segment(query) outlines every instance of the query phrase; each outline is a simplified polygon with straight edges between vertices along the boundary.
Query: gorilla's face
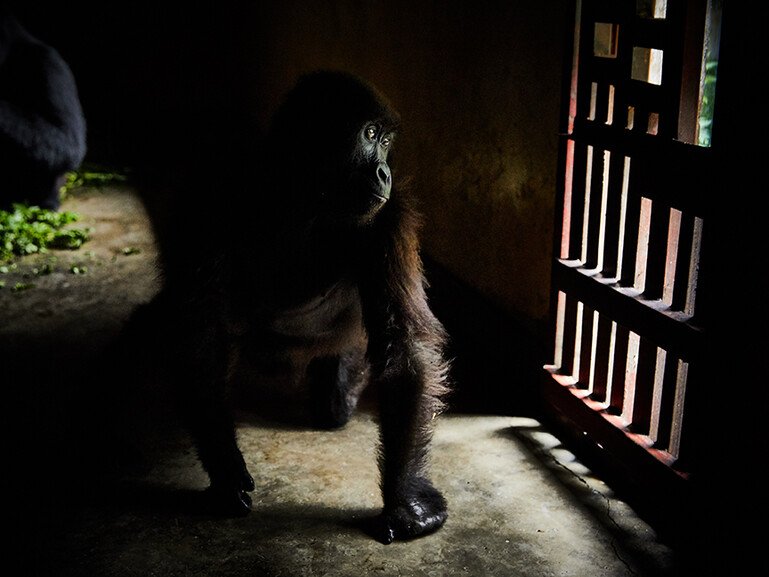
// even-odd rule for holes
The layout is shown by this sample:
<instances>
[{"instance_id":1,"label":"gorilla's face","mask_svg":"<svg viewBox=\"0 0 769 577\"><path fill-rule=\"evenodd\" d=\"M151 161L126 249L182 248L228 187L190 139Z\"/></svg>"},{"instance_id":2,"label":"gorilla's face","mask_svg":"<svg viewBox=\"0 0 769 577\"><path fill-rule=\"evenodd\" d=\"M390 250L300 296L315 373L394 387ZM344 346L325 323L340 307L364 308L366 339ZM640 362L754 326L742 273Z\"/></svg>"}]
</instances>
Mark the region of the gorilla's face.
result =
<instances>
[{"instance_id":1,"label":"gorilla's face","mask_svg":"<svg viewBox=\"0 0 769 577\"><path fill-rule=\"evenodd\" d=\"M387 160L395 135L395 128L385 119L375 119L364 122L355 135L351 147L353 151L348 164L342 171L347 178L346 186L340 187L330 200L338 210L344 211L365 221L370 220L389 199L392 189L392 175Z\"/></svg>"},{"instance_id":2,"label":"gorilla's face","mask_svg":"<svg viewBox=\"0 0 769 577\"><path fill-rule=\"evenodd\" d=\"M270 135L273 157L270 161L280 182L287 187L292 200L306 203L307 207L329 216L359 224L369 223L389 199L392 191L392 176L388 158L397 131L398 117L374 90L357 79L342 73L319 73L304 78L288 96L276 116Z\"/></svg>"}]
</instances>

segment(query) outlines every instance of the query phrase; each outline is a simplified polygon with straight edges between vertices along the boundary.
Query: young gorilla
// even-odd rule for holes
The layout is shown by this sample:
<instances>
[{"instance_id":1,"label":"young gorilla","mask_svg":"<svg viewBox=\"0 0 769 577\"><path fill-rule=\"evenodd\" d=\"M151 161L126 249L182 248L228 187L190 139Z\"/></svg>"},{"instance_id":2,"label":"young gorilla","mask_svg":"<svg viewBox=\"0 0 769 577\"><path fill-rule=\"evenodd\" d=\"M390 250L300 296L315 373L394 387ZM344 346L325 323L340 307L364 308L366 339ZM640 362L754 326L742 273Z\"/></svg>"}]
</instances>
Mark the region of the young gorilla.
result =
<instances>
[{"instance_id":1,"label":"young gorilla","mask_svg":"<svg viewBox=\"0 0 769 577\"><path fill-rule=\"evenodd\" d=\"M168 272L166 297L178 310L174 323L184 339L176 352L183 357L186 412L200 458L211 479L210 494L231 513L247 513L254 484L238 448L232 419L225 406L223 393L232 359L227 342L267 372L289 372L309 386L316 424L333 428L346 424L367 381L377 386L380 410L382 513L376 524L377 537L384 542L415 537L440 528L447 516L445 499L427 478L426 465L434 418L441 408L440 397L445 391L446 365L442 356L444 330L427 306L417 237L418 219L404 191L395 188L387 161L399 119L375 89L344 73L322 72L303 77L276 114L267 139L258 181L266 184L252 211L234 209L249 221L231 228L230 247L208 258L196 252L197 266L183 276Z\"/></svg>"}]
</instances>

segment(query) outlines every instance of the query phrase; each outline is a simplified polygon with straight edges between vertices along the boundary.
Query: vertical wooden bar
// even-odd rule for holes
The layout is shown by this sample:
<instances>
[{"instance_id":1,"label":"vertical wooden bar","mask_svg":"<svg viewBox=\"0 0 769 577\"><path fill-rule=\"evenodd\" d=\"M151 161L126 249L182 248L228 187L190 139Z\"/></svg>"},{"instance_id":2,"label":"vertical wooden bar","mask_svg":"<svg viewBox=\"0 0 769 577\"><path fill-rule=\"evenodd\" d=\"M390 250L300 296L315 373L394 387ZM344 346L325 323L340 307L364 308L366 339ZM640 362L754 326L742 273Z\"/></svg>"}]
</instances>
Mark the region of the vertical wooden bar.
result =
<instances>
[{"instance_id":1,"label":"vertical wooden bar","mask_svg":"<svg viewBox=\"0 0 769 577\"><path fill-rule=\"evenodd\" d=\"M657 348L656 363L653 379L653 386L650 411L650 416L648 436L652 442L656 443L659 437L660 423L662 415L662 407L663 395L665 391L665 372L667 364L667 352L663 349Z\"/></svg>"},{"instance_id":2,"label":"vertical wooden bar","mask_svg":"<svg viewBox=\"0 0 769 577\"><path fill-rule=\"evenodd\" d=\"M686 307L687 299L690 289L690 272L692 272L692 259L697 259L692 250L699 251L699 246L695 246L694 237L694 217L683 212L681 215L678 234L678 258L676 264L674 276L674 283L670 305L673 310L680 311L685 311Z\"/></svg>"},{"instance_id":3,"label":"vertical wooden bar","mask_svg":"<svg viewBox=\"0 0 769 577\"><path fill-rule=\"evenodd\" d=\"M648 435L650 428L652 408L652 403L658 347L646 339L640 337L639 341L633 404L632 408L631 427L634 432L641 434Z\"/></svg>"},{"instance_id":4,"label":"vertical wooden bar","mask_svg":"<svg viewBox=\"0 0 769 577\"><path fill-rule=\"evenodd\" d=\"M583 247L584 211L584 202L588 197L585 189L588 169L588 152L589 146L581 143L575 143L574 150L572 181L572 203L570 217L570 229L568 245L569 246L567 259L574 260L581 260Z\"/></svg>"},{"instance_id":5,"label":"vertical wooden bar","mask_svg":"<svg viewBox=\"0 0 769 577\"><path fill-rule=\"evenodd\" d=\"M633 280L632 286L641 291L645 288L649 237L649 231L651 219L651 199L641 197L640 202L640 210L638 228L637 244L635 256L635 276Z\"/></svg>"},{"instance_id":6,"label":"vertical wooden bar","mask_svg":"<svg viewBox=\"0 0 769 577\"><path fill-rule=\"evenodd\" d=\"M653 300L662 298L667 255L667 241L670 218L669 208L661 205L659 201L655 201L652 205L646 266L646 279L643 292L645 297Z\"/></svg>"},{"instance_id":7,"label":"vertical wooden bar","mask_svg":"<svg viewBox=\"0 0 769 577\"><path fill-rule=\"evenodd\" d=\"M615 90L615 86L613 84L609 84L607 92L607 110L605 122L608 125L613 125L614 117Z\"/></svg>"},{"instance_id":8,"label":"vertical wooden bar","mask_svg":"<svg viewBox=\"0 0 769 577\"><path fill-rule=\"evenodd\" d=\"M623 420L627 425L632 424L635 400L636 398L636 385L638 369L640 338L636 333L630 331L628 337L627 352L624 381L624 393L621 414Z\"/></svg>"},{"instance_id":9,"label":"vertical wooden bar","mask_svg":"<svg viewBox=\"0 0 769 577\"><path fill-rule=\"evenodd\" d=\"M566 295L561 291L557 291L555 299L551 299L553 308L556 312L555 317L555 328L553 332L553 367L560 372L563 362L563 343L565 312L565 303Z\"/></svg>"},{"instance_id":10,"label":"vertical wooden bar","mask_svg":"<svg viewBox=\"0 0 769 577\"><path fill-rule=\"evenodd\" d=\"M592 160L589 172L590 176L585 197L586 220L587 224L585 231L585 243L582 254L585 268L592 269L598 268L601 264L599 259L600 251L600 240L602 236L602 231L604 204L604 164L608 155L606 151L593 148L592 153Z\"/></svg>"},{"instance_id":11,"label":"vertical wooden bar","mask_svg":"<svg viewBox=\"0 0 769 577\"><path fill-rule=\"evenodd\" d=\"M612 414L621 415L624 404L626 375L628 371L627 365L629 349L629 332L627 328L621 325L617 324L615 328L614 350L613 352L611 378L611 389L609 392L609 406L606 410Z\"/></svg>"},{"instance_id":12,"label":"vertical wooden bar","mask_svg":"<svg viewBox=\"0 0 769 577\"><path fill-rule=\"evenodd\" d=\"M590 391L591 376L593 361L594 333L595 324L594 319L595 311L587 306L583 306L582 317L582 327L580 333L581 339L579 373L577 387L583 389Z\"/></svg>"},{"instance_id":13,"label":"vertical wooden bar","mask_svg":"<svg viewBox=\"0 0 769 577\"><path fill-rule=\"evenodd\" d=\"M676 91L671 90L671 95L679 95L675 102L678 108L677 138L682 141L697 144L697 128L699 113L700 93L705 25L707 13L707 3L700 0L686 0L686 2L675 3L682 7L674 13L673 18L686 21L673 29L678 32L669 44L670 56L666 55L670 60L677 59L678 74L673 78L678 84L671 87ZM671 68L676 65L675 61L671 63Z\"/></svg>"},{"instance_id":14,"label":"vertical wooden bar","mask_svg":"<svg viewBox=\"0 0 769 577\"><path fill-rule=\"evenodd\" d=\"M659 407L657 422L652 424L652 432L650 436L658 448L668 451L675 457L675 453L670 449L679 443L672 443L673 430L680 431L675 427L679 419L676 411L681 409L676 403L683 399L678 397L681 391L679 387L679 381L681 369L681 361L668 353L663 369L661 388L658 392L658 400L655 400Z\"/></svg>"},{"instance_id":15,"label":"vertical wooden bar","mask_svg":"<svg viewBox=\"0 0 769 577\"><path fill-rule=\"evenodd\" d=\"M696 369L684 361L679 361L677 371L676 386L673 409L673 417L671 421L671 431L668 451L677 461L676 466L685 470L690 467L693 449L698 441L688 431L699 429L692 418L696 413L689 410L691 403L691 397L686 394L689 381L698 377Z\"/></svg>"},{"instance_id":16,"label":"vertical wooden bar","mask_svg":"<svg viewBox=\"0 0 769 577\"><path fill-rule=\"evenodd\" d=\"M607 315L599 313L598 316L597 331L595 337L595 346L593 362L592 375L591 398L596 401L602 403L606 403L607 399L609 371L610 365L610 355L613 351L611 346L612 330L613 323Z\"/></svg>"},{"instance_id":17,"label":"vertical wooden bar","mask_svg":"<svg viewBox=\"0 0 769 577\"><path fill-rule=\"evenodd\" d=\"M594 121L602 124L605 123L609 113L609 94L608 85L601 83L597 83L594 115Z\"/></svg>"},{"instance_id":18,"label":"vertical wooden bar","mask_svg":"<svg viewBox=\"0 0 769 577\"><path fill-rule=\"evenodd\" d=\"M633 184L633 165L631 164L629 170L629 174L625 177L628 179L627 194L624 229L622 232L623 238L623 246L621 256L622 261L621 266L619 284L625 287L631 287L635 285L636 269L636 257L638 246L641 217L641 198Z\"/></svg>"},{"instance_id":19,"label":"vertical wooden bar","mask_svg":"<svg viewBox=\"0 0 769 577\"><path fill-rule=\"evenodd\" d=\"M676 274L679 260L684 260L682 255L689 253L681 253L680 244L681 212L671 207L669 214L669 224L667 238L666 256L662 294L662 300L666 305L671 306L672 304L676 281Z\"/></svg>"},{"instance_id":20,"label":"vertical wooden bar","mask_svg":"<svg viewBox=\"0 0 769 577\"><path fill-rule=\"evenodd\" d=\"M575 359L576 333L578 310L578 301L567 294L565 297L564 318L562 342L562 353L560 373L564 375L574 375L575 369Z\"/></svg>"},{"instance_id":21,"label":"vertical wooden bar","mask_svg":"<svg viewBox=\"0 0 769 577\"><path fill-rule=\"evenodd\" d=\"M577 382L581 371L582 359L582 351L583 339L582 337L584 313L584 304L578 301L576 304L576 315L573 321L572 325L574 328L574 339L573 362L571 375Z\"/></svg>"},{"instance_id":22,"label":"vertical wooden bar","mask_svg":"<svg viewBox=\"0 0 769 577\"><path fill-rule=\"evenodd\" d=\"M602 264L602 276L614 279L617 275L619 252L621 241L620 234L624 216L624 187L625 157L618 154L613 154L610 159L608 177L608 185L606 189L606 204Z\"/></svg>"},{"instance_id":23,"label":"vertical wooden bar","mask_svg":"<svg viewBox=\"0 0 769 577\"><path fill-rule=\"evenodd\" d=\"M685 313L692 316L698 313L702 313L702 299L698 298L702 281L700 272L701 262L700 252L703 235L703 220L696 216L693 221L692 240L692 247L690 253L690 257L686 300L683 310Z\"/></svg>"},{"instance_id":24,"label":"vertical wooden bar","mask_svg":"<svg viewBox=\"0 0 769 577\"><path fill-rule=\"evenodd\" d=\"M573 198L574 151L575 144L573 139L569 138L566 142L561 144L562 150L560 154L565 156L565 164L563 172L560 176L562 185L562 189L557 196L558 211L561 215L560 221L555 223L555 229L561 241L560 247L557 258L564 259L568 259L570 251Z\"/></svg>"}]
</instances>

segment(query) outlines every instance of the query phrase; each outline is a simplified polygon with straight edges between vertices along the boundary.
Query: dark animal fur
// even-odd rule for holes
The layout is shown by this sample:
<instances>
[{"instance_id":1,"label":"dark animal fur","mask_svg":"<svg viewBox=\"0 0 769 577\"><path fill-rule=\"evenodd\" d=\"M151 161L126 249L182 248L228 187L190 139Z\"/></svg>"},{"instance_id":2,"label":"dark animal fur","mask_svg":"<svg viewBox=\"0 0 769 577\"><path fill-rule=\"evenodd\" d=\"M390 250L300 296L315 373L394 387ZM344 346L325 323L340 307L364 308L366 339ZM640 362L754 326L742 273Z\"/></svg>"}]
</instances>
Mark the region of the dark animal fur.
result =
<instances>
[{"instance_id":1,"label":"dark animal fur","mask_svg":"<svg viewBox=\"0 0 769 577\"><path fill-rule=\"evenodd\" d=\"M427 461L434 419L441 410L448 368L441 354L446 334L428 306L418 240L419 219L404 188L393 188L389 201L369 217L349 216L347 201L338 195L350 179L352 136L367 119L378 119L387 126L397 127L397 117L374 89L347 74L321 73L304 78L279 109L264 148L257 155L266 161L258 166L234 160L249 148L219 140L218 146L233 155L214 179L205 166L182 186L212 198L235 191L235 198L208 207L225 226L206 236L215 242L196 245L190 227L191 215L174 220L176 209L170 206L157 230L164 252L166 289L162 298L172 314L179 370L184 409L203 464L211 479L211 493L223 506L236 513L247 512L254 486L237 445L233 422L225 402L228 377L236 366L248 365L277 382L309 386L315 424L326 427L343 426L350 417L362 389L370 380L378 392L381 433L381 480L384 509L376 525L376 536L384 542L417 536L439 528L446 518L446 501L427 479ZM233 365L234 351L241 361Z\"/></svg>"},{"instance_id":2,"label":"dark animal fur","mask_svg":"<svg viewBox=\"0 0 769 577\"><path fill-rule=\"evenodd\" d=\"M14 202L24 202L52 209L59 208L59 190L66 172L77 168L83 160L86 148L86 127L74 78L68 66L56 50L46 45L28 33L4 7L0 4L0 209L7 208Z\"/></svg>"}]
</instances>

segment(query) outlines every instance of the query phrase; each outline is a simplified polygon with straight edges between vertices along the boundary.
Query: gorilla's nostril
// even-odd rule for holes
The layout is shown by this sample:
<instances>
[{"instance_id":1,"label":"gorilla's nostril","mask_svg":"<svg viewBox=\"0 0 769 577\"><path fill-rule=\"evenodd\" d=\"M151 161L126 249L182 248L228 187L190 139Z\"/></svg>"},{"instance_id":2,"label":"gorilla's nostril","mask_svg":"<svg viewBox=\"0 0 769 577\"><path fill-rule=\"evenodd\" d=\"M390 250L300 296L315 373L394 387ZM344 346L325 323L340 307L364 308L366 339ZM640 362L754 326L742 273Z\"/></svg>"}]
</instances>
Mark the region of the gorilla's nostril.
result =
<instances>
[{"instance_id":1,"label":"gorilla's nostril","mask_svg":"<svg viewBox=\"0 0 769 577\"><path fill-rule=\"evenodd\" d=\"M377 169L377 175L380 181L386 184L390 184L391 178L391 174L389 168L386 164L380 164Z\"/></svg>"}]
</instances>

